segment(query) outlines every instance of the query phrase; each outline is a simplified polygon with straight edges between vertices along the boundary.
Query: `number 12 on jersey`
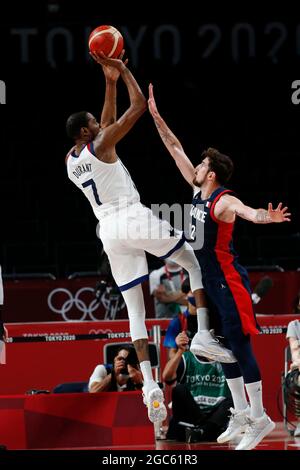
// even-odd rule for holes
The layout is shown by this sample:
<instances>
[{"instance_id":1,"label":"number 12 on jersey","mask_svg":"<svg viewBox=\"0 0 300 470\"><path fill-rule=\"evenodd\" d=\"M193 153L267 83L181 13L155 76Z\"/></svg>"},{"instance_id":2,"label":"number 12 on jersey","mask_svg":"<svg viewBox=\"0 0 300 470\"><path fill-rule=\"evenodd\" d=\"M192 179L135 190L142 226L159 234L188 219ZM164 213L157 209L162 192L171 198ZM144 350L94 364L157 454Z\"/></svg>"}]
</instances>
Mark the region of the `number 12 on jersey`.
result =
<instances>
[{"instance_id":1,"label":"number 12 on jersey","mask_svg":"<svg viewBox=\"0 0 300 470\"><path fill-rule=\"evenodd\" d=\"M98 191L97 193L97 188L94 180L92 179L90 179L83 183L82 182L82 187L85 188L89 186L93 187L92 188L94 197L97 204L100 205L102 204L99 198Z\"/></svg>"}]
</instances>

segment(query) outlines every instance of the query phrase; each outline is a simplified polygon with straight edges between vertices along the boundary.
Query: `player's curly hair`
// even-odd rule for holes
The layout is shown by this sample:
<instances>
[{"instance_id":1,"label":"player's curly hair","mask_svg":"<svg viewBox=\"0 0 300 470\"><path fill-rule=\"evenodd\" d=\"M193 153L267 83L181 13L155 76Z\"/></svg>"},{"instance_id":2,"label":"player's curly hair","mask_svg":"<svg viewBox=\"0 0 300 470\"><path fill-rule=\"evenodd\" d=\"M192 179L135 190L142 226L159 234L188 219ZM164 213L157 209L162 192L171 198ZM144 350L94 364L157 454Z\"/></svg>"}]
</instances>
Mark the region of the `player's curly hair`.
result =
<instances>
[{"instance_id":1,"label":"player's curly hair","mask_svg":"<svg viewBox=\"0 0 300 470\"><path fill-rule=\"evenodd\" d=\"M234 166L232 161L230 157L224 154L220 153L217 149L211 147L206 150L202 152L202 158L209 158L209 169L215 173L218 182L222 185L226 183L231 177L233 172Z\"/></svg>"}]
</instances>

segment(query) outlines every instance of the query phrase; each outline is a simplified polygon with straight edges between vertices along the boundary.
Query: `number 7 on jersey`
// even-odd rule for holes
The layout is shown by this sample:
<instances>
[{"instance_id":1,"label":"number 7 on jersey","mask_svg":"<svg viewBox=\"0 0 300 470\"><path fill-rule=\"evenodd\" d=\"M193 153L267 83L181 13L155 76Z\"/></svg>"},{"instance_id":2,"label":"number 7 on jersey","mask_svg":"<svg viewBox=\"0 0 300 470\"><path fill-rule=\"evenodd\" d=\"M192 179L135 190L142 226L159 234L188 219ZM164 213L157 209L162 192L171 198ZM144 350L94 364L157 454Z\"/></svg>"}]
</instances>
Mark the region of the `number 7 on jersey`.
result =
<instances>
[{"instance_id":1,"label":"number 7 on jersey","mask_svg":"<svg viewBox=\"0 0 300 470\"><path fill-rule=\"evenodd\" d=\"M85 188L89 186L91 186L93 191L94 197L97 204L100 205L102 204L99 198L99 197L96 186L95 181L92 179L90 179L83 183L82 182L82 187Z\"/></svg>"}]
</instances>

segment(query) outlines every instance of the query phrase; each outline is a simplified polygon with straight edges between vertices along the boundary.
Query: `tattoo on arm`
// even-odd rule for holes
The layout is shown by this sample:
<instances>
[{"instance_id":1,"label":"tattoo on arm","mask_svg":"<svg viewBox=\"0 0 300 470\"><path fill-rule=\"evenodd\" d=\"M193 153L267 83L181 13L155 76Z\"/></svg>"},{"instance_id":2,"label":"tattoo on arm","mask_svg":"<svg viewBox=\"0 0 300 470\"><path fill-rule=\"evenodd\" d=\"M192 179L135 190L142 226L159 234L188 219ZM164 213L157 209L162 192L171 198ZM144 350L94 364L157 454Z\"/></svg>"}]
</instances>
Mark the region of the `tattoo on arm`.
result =
<instances>
[{"instance_id":1,"label":"tattoo on arm","mask_svg":"<svg viewBox=\"0 0 300 470\"><path fill-rule=\"evenodd\" d=\"M163 129L157 120L154 120L156 126L160 135L161 135L162 140L167 144L174 146L176 143L176 142L173 135L172 137L172 134L168 129L164 130Z\"/></svg>"},{"instance_id":2,"label":"tattoo on arm","mask_svg":"<svg viewBox=\"0 0 300 470\"><path fill-rule=\"evenodd\" d=\"M271 221L271 219L269 215L267 210L263 209L258 209L257 211L256 218L256 222L262 224L270 223Z\"/></svg>"}]
</instances>

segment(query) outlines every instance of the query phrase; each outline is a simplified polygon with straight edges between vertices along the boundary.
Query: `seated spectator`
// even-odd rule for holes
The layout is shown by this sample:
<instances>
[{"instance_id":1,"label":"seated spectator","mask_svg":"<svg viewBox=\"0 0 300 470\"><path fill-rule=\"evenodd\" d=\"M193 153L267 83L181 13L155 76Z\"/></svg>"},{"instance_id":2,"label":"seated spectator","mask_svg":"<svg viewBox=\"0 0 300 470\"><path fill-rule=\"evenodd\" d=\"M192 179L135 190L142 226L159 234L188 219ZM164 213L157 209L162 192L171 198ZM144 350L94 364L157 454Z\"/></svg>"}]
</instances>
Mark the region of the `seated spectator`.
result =
<instances>
[{"instance_id":1,"label":"seated spectator","mask_svg":"<svg viewBox=\"0 0 300 470\"><path fill-rule=\"evenodd\" d=\"M291 370L298 369L300 372L300 322L297 318L297 320L290 321L288 325L286 337L289 341L290 348L291 352L292 361L291 366ZM295 430L294 435L296 437L300 437L300 421L299 421Z\"/></svg>"},{"instance_id":2,"label":"seated spectator","mask_svg":"<svg viewBox=\"0 0 300 470\"><path fill-rule=\"evenodd\" d=\"M177 379L177 384L172 390L172 409L173 415L170 421L169 428L166 437L169 439L173 439L190 442L209 441L216 440L219 435L226 429L228 423L230 412L230 408L233 404L230 392L220 363L208 361L208 359L194 356L187 348L189 343L189 338L183 330L176 338L177 352L167 363L163 372L163 380L167 383L171 383Z\"/></svg>"},{"instance_id":3,"label":"seated spectator","mask_svg":"<svg viewBox=\"0 0 300 470\"><path fill-rule=\"evenodd\" d=\"M165 266L151 272L149 278L150 294L153 295L154 299L155 314L156 318L172 318L185 309L187 304L185 296L181 290L181 286L184 280L187 276L181 266L177 264L169 259L165 259Z\"/></svg>"},{"instance_id":4,"label":"seated spectator","mask_svg":"<svg viewBox=\"0 0 300 470\"><path fill-rule=\"evenodd\" d=\"M113 361L113 365L110 369L103 364L96 366L89 380L88 387L88 391L91 393L106 391L129 391L141 389L143 385L143 378L140 370L137 356L134 348L129 346L123 346L118 349Z\"/></svg>"},{"instance_id":5,"label":"seated spectator","mask_svg":"<svg viewBox=\"0 0 300 470\"><path fill-rule=\"evenodd\" d=\"M291 369L298 368L300 371L300 320L296 320L290 321L288 325L286 337L289 341L289 342L291 353L292 360Z\"/></svg>"}]
</instances>

